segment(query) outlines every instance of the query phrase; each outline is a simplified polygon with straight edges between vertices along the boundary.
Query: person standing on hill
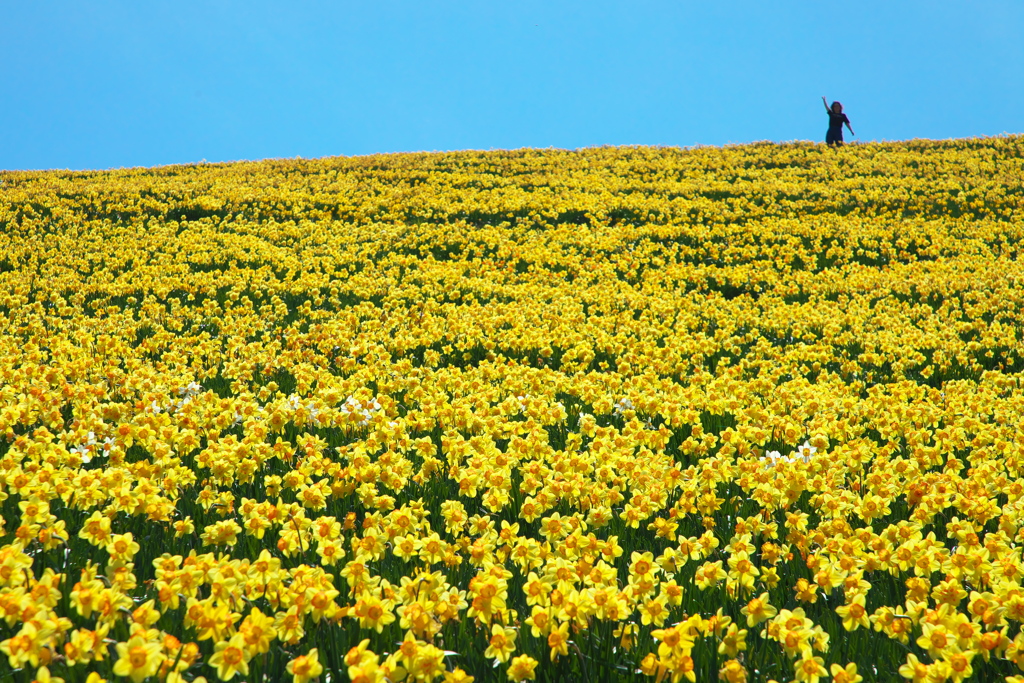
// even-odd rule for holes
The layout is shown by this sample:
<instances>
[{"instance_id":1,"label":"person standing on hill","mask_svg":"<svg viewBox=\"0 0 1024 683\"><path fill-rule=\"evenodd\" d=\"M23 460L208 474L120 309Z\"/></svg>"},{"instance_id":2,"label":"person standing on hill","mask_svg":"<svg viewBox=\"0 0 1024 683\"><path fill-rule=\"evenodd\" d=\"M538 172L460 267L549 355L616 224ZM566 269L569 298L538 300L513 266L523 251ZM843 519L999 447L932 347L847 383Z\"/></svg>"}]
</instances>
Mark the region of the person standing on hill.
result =
<instances>
[{"instance_id":1,"label":"person standing on hill","mask_svg":"<svg viewBox=\"0 0 1024 683\"><path fill-rule=\"evenodd\" d=\"M849 130L852 136L856 136L849 122L849 118L842 112L842 106L838 101L834 101L830 108L824 95L822 99L829 117L829 127L826 136L826 143L830 146L840 146L844 144L842 127L844 123Z\"/></svg>"}]
</instances>

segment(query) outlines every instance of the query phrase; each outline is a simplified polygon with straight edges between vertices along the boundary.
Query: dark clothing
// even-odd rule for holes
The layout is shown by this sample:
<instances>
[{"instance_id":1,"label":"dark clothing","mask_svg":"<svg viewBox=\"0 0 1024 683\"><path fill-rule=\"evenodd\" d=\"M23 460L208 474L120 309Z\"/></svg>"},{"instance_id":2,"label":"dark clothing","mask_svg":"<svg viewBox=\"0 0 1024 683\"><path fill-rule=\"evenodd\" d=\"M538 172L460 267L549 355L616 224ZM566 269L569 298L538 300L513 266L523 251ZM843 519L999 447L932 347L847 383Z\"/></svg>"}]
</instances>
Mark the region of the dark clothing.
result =
<instances>
[{"instance_id":1,"label":"dark clothing","mask_svg":"<svg viewBox=\"0 0 1024 683\"><path fill-rule=\"evenodd\" d=\"M826 143L831 145L843 142L843 130L842 130L844 123L849 126L850 122L846 115L842 113L837 114L831 111L828 112L829 120L829 127L826 136Z\"/></svg>"}]
</instances>

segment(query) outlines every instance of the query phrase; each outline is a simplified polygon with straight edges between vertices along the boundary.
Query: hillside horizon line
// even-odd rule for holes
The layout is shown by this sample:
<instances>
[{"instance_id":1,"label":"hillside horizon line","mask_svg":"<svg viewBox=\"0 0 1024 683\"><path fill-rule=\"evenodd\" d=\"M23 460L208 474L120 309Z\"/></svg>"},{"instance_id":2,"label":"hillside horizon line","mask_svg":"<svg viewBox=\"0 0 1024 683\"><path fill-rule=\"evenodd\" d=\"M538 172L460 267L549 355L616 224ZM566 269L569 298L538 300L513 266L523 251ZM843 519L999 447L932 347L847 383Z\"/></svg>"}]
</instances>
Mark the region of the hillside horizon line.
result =
<instances>
[{"instance_id":1,"label":"hillside horizon line","mask_svg":"<svg viewBox=\"0 0 1024 683\"><path fill-rule=\"evenodd\" d=\"M57 173L92 174L165 170L200 167L225 167L235 165L298 162L321 162L325 161L412 157L427 158L433 156L462 155L489 155L539 153L583 154L590 151L615 149L620 150L660 150L686 152L717 150L741 150L747 148L828 148L823 141L797 139L784 141L763 140L739 143L679 145L664 144L598 144L576 148L550 147L531 147L474 149L386 151L369 154L331 154L315 157L296 156L210 161L204 159L188 162L174 162L165 164L96 168L0 169L0 175L21 174L27 175ZM914 138L898 140L858 140L846 142L843 148L864 149L879 147L906 146L913 148L958 146L966 143L971 147L991 141L1024 138L1024 133L1004 133L996 135L985 135L955 138Z\"/></svg>"}]
</instances>

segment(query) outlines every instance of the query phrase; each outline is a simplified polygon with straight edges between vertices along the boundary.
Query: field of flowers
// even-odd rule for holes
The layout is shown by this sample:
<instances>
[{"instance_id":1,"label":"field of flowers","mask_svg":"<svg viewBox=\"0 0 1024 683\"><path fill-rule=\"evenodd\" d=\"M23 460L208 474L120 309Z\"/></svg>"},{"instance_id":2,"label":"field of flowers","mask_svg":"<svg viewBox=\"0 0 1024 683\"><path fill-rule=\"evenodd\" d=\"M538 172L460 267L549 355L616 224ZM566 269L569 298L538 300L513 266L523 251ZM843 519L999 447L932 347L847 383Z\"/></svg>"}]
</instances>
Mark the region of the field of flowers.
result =
<instances>
[{"instance_id":1,"label":"field of flowers","mask_svg":"<svg viewBox=\"0 0 1024 683\"><path fill-rule=\"evenodd\" d=\"M858 145L836 150L804 143L697 149L615 148L412 154L86 172L0 172L0 681L427 681L895 681L1024 681L1024 212L1024 137Z\"/></svg>"}]
</instances>

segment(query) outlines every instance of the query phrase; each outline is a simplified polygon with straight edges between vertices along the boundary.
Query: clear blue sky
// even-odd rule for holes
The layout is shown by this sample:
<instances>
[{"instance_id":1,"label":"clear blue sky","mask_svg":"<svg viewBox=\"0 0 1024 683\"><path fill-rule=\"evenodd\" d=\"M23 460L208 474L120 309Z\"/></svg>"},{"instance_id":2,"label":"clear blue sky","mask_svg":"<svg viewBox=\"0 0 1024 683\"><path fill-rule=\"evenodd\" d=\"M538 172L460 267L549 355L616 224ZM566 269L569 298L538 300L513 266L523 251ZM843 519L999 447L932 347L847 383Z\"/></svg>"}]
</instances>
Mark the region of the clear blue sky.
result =
<instances>
[{"instance_id":1,"label":"clear blue sky","mask_svg":"<svg viewBox=\"0 0 1024 683\"><path fill-rule=\"evenodd\" d=\"M252 0L94 2L0 0L0 169L99 168L276 157L350 155L400 151L647 144L680 146L823 138L828 123L819 97L842 100L860 140L947 138L1024 132L1024 0L893 0L858 2L632 0L619 2L542 0L267 2Z\"/></svg>"}]
</instances>

